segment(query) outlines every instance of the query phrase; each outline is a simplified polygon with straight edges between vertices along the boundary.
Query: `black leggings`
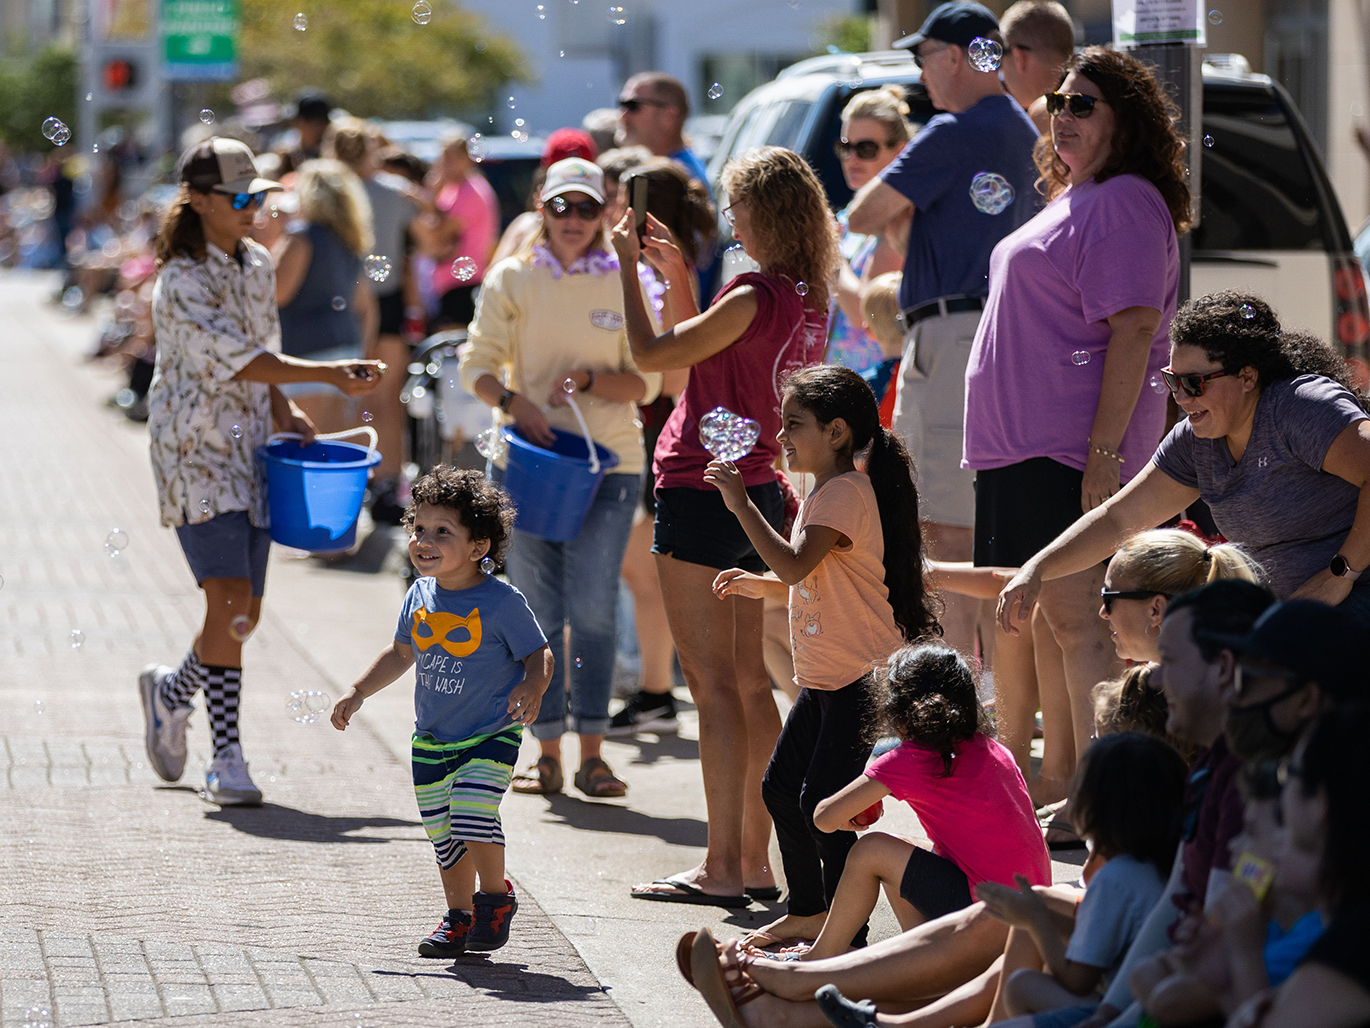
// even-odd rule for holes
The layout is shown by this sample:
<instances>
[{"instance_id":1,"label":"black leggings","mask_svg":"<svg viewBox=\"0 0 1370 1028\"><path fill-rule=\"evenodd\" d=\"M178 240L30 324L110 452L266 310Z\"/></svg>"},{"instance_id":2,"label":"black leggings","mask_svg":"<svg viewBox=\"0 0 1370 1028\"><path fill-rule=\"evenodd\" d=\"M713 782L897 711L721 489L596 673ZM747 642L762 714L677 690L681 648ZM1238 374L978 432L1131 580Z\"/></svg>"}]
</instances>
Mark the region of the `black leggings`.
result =
<instances>
[{"instance_id":1,"label":"black leggings","mask_svg":"<svg viewBox=\"0 0 1370 1028\"><path fill-rule=\"evenodd\" d=\"M802 689L785 723L762 782L763 797L776 829L788 888L788 913L806 917L829 910L856 834L850 831L822 832L813 825L813 814L819 802L840 790L862 774L871 750L863 731L873 679L869 674L838 690Z\"/></svg>"}]
</instances>

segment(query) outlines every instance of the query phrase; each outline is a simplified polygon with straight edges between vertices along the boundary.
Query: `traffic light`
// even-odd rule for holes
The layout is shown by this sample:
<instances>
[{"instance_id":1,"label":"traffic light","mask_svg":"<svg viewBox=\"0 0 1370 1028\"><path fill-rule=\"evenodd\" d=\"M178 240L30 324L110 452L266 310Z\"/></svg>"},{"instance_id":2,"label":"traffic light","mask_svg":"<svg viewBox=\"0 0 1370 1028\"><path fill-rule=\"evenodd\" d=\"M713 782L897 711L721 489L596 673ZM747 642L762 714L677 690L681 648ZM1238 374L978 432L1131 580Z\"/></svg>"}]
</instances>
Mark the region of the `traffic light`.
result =
<instances>
[{"instance_id":1,"label":"traffic light","mask_svg":"<svg viewBox=\"0 0 1370 1028\"><path fill-rule=\"evenodd\" d=\"M126 59L117 58L108 60L104 63L101 76L104 90L108 93L119 93L135 88L138 84L138 68L136 64Z\"/></svg>"}]
</instances>

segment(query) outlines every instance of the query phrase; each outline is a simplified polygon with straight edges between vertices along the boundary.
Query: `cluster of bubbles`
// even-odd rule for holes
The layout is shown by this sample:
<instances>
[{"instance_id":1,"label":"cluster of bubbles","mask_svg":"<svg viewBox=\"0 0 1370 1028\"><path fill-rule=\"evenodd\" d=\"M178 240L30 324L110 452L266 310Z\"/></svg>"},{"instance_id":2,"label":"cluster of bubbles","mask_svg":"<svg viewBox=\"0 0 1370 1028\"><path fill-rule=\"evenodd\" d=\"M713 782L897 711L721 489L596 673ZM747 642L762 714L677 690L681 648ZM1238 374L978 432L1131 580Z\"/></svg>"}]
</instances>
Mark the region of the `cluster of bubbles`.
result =
<instances>
[{"instance_id":1,"label":"cluster of bubbles","mask_svg":"<svg viewBox=\"0 0 1370 1028\"><path fill-rule=\"evenodd\" d=\"M609 6L607 10L607 17L611 24L621 26L626 24L627 17L624 8L620 6Z\"/></svg>"},{"instance_id":2,"label":"cluster of bubbles","mask_svg":"<svg viewBox=\"0 0 1370 1028\"><path fill-rule=\"evenodd\" d=\"M1091 361L1091 356L1089 352L1084 350L1076 350L1071 355L1071 363L1077 366L1082 366L1087 364Z\"/></svg>"},{"instance_id":3,"label":"cluster of bubbles","mask_svg":"<svg viewBox=\"0 0 1370 1028\"><path fill-rule=\"evenodd\" d=\"M751 451L759 438L760 426L756 421L740 416L719 405L700 419L699 428L700 441L715 458L726 461L736 461Z\"/></svg>"},{"instance_id":4,"label":"cluster of bubbles","mask_svg":"<svg viewBox=\"0 0 1370 1028\"><path fill-rule=\"evenodd\" d=\"M411 16L414 22L420 25L427 25L431 20L433 13L432 5L426 0L417 0L411 11Z\"/></svg>"},{"instance_id":5,"label":"cluster of bubbles","mask_svg":"<svg viewBox=\"0 0 1370 1028\"><path fill-rule=\"evenodd\" d=\"M709 99L716 100L722 97L724 91L722 85L718 82L714 82L707 91L707 95Z\"/></svg>"},{"instance_id":6,"label":"cluster of bubbles","mask_svg":"<svg viewBox=\"0 0 1370 1028\"><path fill-rule=\"evenodd\" d=\"M104 543L104 551L110 558L118 557L122 551L129 546L129 536L121 529L115 526L108 534Z\"/></svg>"},{"instance_id":7,"label":"cluster of bubbles","mask_svg":"<svg viewBox=\"0 0 1370 1028\"><path fill-rule=\"evenodd\" d=\"M289 716L299 724L312 725L326 718L332 707L331 697L325 692L317 690L295 690L290 693L286 703L286 709Z\"/></svg>"},{"instance_id":8,"label":"cluster of bubbles","mask_svg":"<svg viewBox=\"0 0 1370 1028\"><path fill-rule=\"evenodd\" d=\"M212 124L215 120L215 115L212 109L204 108L199 113L199 118L201 122L207 125Z\"/></svg>"},{"instance_id":9,"label":"cluster of bubbles","mask_svg":"<svg viewBox=\"0 0 1370 1028\"><path fill-rule=\"evenodd\" d=\"M56 146L62 146L69 142L72 136L71 129L59 119L54 117L49 117L42 124L42 135Z\"/></svg>"},{"instance_id":10,"label":"cluster of bubbles","mask_svg":"<svg viewBox=\"0 0 1370 1028\"><path fill-rule=\"evenodd\" d=\"M480 455L490 461L496 461L502 459L507 452L508 444L500 427L492 427L482 431L475 436L474 445Z\"/></svg>"},{"instance_id":11,"label":"cluster of bubbles","mask_svg":"<svg viewBox=\"0 0 1370 1028\"><path fill-rule=\"evenodd\" d=\"M492 557L486 556L480 562L480 569L483 574L488 575L493 575L496 569L496 564Z\"/></svg>"},{"instance_id":12,"label":"cluster of bubbles","mask_svg":"<svg viewBox=\"0 0 1370 1028\"><path fill-rule=\"evenodd\" d=\"M387 255L370 254L364 260L364 270L367 277L378 283L386 282L392 270L392 264Z\"/></svg>"},{"instance_id":13,"label":"cluster of bubbles","mask_svg":"<svg viewBox=\"0 0 1370 1028\"><path fill-rule=\"evenodd\" d=\"M1001 44L992 39L984 37L977 37L972 40L967 49L969 63L975 70L984 73L997 72L1001 66L1003 54L1003 48Z\"/></svg>"},{"instance_id":14,"label":"cluster of bubbles","mask_svg":"<svg viewBox=\"0 0 1370 1028\"><path fill-rule=\"evenodd\" d=\"M1012 185L1002 175L992 172L981 172L973 177L970 187L969 194L973 204L980 212L991 215L999 215L1013 203L1015 193Z\"/></svg>"},{"instance_id":15,"label":"cluster of bubbles","mask_svg":"<svg viewBox=\"0 0 1370 1028\"><path fill-rule=\"evenodd\" d=\"M1254 306L1250 304L1242 304L1239 310L1242 317L1247 320L1253 320L1256 316L1257 312Z\"/></svg>"},{"instance_id":16,"label":"cluster of bubbles","mask_svg":"<svg viewBox=\"0 0 1370 1028\"><path fill-rule=\"evenodd\" d=\"M451 269L454 277L462 282L468 282L477 274L478 266L475 260L468 256L461 256L454 261Z\"/></svg>"},{"instance_id":17,"label":"cluster of bubbles","mask_svg":"<svg viewBox=\"0 0 1370 1028\"><path fill-rule=\"evenodd\" d=\"M529 138L529 134L525 127L526 123L523 118L519 118L514 121L515 128L510 133L511 137L520 142L526 142ZM564 57L564 50L560 53Z\"/></svg>"},{"instance_id":18,"label":"cluster of bubbles","mask_svg":"<svg viewBox=\"0 0 1370 1028\"><path fill-rule=\"evenodd\" d=\"M347 302L344 297L339 295L333 297L330 304L333 310L341 312L347 308Z\"/></svg>"},{"instance_id":19,"label":"cluster of bubbles","mask_svg":"<svg viewBox=\"0 0 1370 1028\"><path fill-rule=\"evenodd\" d=\"M51 1016L48 1008L40 1007L25 1008L23 1015L24 1019L21 1023L21 1028L51 1028Z\"/></svg>"},{"instance_id":20,"label":"cluster of bubbles","mask_svg":"<svg viewBox=\"0 0 1370 1028\"><path fill-rule=\"evenodd\" d=\"M295 15L292 22L294 29L300 32L305 32L308 28L308 17L302 12Z\"/></svg>"},{"instance_id":21,"label":"cluster of bubbles","mask_svg":"<svg viewBox=\"0 0 1370 1028\"><path fill-rule=\"evenodd\" d=\"M475 133L468 139L467 146L468 155L474 163L479 163L484 160L488 153L488 146L483 136L479 133Z\"/></svg>"}]
</instances>

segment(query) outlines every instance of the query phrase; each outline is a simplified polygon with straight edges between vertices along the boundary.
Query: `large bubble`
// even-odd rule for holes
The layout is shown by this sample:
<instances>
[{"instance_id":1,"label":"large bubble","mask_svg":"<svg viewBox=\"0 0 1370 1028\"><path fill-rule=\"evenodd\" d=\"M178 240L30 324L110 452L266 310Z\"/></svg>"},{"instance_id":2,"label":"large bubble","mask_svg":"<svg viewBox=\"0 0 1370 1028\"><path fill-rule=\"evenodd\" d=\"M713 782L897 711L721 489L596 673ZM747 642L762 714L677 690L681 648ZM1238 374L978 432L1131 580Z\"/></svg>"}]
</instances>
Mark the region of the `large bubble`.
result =
<instances>
[{"instance_id":1,"label":"large bubble","mask_svg":"<svg viewBox=\"0 0 1370 1028\"><path fill-rule=\"evenodd\" d=\"M759 438L760 427L756 421L740 416L719 405L700 419L699 428L701 442L715 458L726 461L737 461L750 452Z\"/></svg>"},{"instance_id":2,"label":"large bubble","mask_svg":"<svg viewBox=\"0 0 1370 1028\"><path fill-rule=\"evenodd\" d=\"M990 215L999 215L1012 204L1015 194L1013 187L1003 175L992 172L979 172L972 180L970 188L970 197L977 210Z\"/></svg>"}]
</instances>

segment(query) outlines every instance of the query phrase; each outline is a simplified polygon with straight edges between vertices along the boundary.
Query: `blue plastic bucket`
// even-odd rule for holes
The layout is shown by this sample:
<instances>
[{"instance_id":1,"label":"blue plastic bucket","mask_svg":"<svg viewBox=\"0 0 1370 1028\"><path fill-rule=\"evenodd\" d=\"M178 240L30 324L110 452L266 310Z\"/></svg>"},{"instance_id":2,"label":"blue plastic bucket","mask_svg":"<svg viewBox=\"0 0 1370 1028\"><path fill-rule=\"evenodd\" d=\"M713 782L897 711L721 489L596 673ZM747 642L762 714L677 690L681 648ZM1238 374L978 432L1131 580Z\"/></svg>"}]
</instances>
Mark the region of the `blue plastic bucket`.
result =
<instances>
[{"instance_id":1,"label":"blue plastic bucket","mask_svg":"<svg viewBox=\"0 0 1370 1028\"><path fill-rule=\"evenodd\" d=\"M274 438L256 451L266 470L271 540L286 546L320 552L344 550L353 546L369 470L380 462L381 454L373 448L331 439L318 439L308 447L301 447L299 438Z\"/></svg>"},{"instance_id":2,"label":"blue plastic bucket","mask_svg":"<svg viewBox=\"0 0 1370 1028\"><path fill-rule=\"evenodd\" d=\"M516 529L547 541L566 542L577 537L604 475L618 465L620 459L612 451L594 444L600 464L598 473L592 473L587 439L552 428L555 440L550 449L539 447L524 439L511 425L504 432L509 445L503 485L517 506Z\"/></svg>"}]
</instances>

